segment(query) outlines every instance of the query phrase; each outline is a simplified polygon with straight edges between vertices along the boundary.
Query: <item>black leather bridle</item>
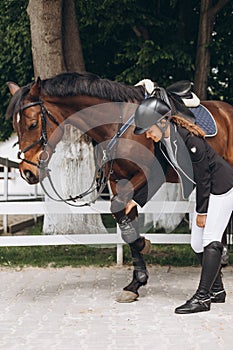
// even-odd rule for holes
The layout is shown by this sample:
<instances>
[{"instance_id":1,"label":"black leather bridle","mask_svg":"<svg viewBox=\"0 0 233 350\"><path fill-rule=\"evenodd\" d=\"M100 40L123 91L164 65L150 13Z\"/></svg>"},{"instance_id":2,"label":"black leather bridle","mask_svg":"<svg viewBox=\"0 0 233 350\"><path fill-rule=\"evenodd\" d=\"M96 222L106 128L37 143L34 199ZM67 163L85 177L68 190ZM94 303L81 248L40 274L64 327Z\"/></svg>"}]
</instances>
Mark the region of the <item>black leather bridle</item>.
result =
<instances>
[{"instance_id":1,"label":"black leather bridle","mask_svg":"<svg viewBox=\"0 0 233 350\"><path fill-rule=\"evenodd\" d=\"M22 106L21 110L20 108L20 113L23 113L24 110L32 107L35 106L39 105L41 109L41 135L40 139L34 142L30 145L21 150L18 151L18 159L31 165L35 166L40 169L44 169L49 158L49 155L47 150L46 149L48 145L51 149L53 147L48 143L47 130L48 118L57 126L61 128L60 124L57 120L45 107L43 101L39 100L37 101L28 103ZM43 149L39 152L38 157L38 163L33 162L29 160L25 157L25 153L27 152L37 145L41 145Z\"/></svg>"},{"instance_id":2,"label":"black leather bridle","mask_svg":"<svg viewBox=\"0 0 233 350\"><path fill-rule=\"evenodd\" d=\"M50 171L47 166L47 163L49 159L49 154L46 149L48 145L54 153L54 148L50 145L48 141L47 132L48 118L55 124L60 128L64 131L57 119L46 108L42 100L37 101L28 103L22 106L20 113L29 108L35 106L39 105L41 109L41 135L40 139L34 142L30 145L21 150L18 151L18 159L29 164L34 166L41 170L45 171L47 177L51 187L54 192L58 198L55 198L49 194L45 187L43 183L43 179L40 179L40 184L45 194L51 199L57 202L63 202L71 206L80 207L89 205L93 203L100 197L106 186L109 180L113 170L114 157L109 158L107 150L103 150L103 155L100 167L98 168L96 167L95 173L91 185L87 190L80 194L74 197L70 196L69 198L64 199L57 191L53 183L50 175ZM25 157L25 153L37 145L41 145L42 149L38 155L38 163L33 162L29 160ZM98 188L98 194L94 199L89 202L82 204L73 204L69 201L74 202L78 199L80 199L96 190ZM106 175L106 165L109 161L110 164L109 169ZM115 140L114 147L114 154L117 147L117 143ZM101 175L97 183L96 179L98 174L99 172Z\"/></svg>"}]
</instances>

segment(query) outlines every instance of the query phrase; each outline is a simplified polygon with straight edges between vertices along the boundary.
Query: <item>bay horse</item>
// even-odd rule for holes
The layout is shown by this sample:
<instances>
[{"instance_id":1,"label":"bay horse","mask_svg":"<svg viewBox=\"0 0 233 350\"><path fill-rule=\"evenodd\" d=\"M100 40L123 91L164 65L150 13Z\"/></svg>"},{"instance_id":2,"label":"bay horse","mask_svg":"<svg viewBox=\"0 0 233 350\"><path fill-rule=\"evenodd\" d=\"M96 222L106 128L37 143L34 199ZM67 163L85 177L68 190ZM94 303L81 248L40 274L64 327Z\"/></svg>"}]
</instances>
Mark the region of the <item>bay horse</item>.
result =
<instances>
[{"instance_id":1,"label":"bay horse","mask_svg":"<svg viewBox=\"0 0 233 350\"><path fill-rule=\"evenodd\" d=\"M131 86L101 78L91 73L64 73L51 78L43 80L40 79L21 88L13 82L8 83L9 90L13 96L7 110L7 117L13 118L13 125L18 135L20 152L18 157L22 160L20 167L21 176L30 184L38 183L42 172L46 177L46 169L55 147L62 137L65 123L71 124L88 135L105 150L114 139L112 150L114 154L106 157L107 180L109 181L113 196L111 204L111 210L122 231L122 237L125 237L123 232L126 226L133 232L139 231L137 221L138 214L137 207L133 207L129 214L125 216L125 208L129 200L148 190L148 180L152 174L158 174L158 163L155 159L153 141L142 135L134 135L134 125L129 125L123 134L118 137L122 127L145 97L145 89L141 86ZM202 101L202 104L213 114L218 130L217 135L207 140L217 153L233 166L233 107L221 101ZM149 253L150 242L141 236L134 241L126 241L129 245L132 254L134 269L132 282L124 288L119 302L128 302L136 300L139 296L138 289L147 283L148 277L144 255ZM121 220L127 218L126 223ZM164 180L169 181L168 176Z\"/></svg>"}]
</instances>

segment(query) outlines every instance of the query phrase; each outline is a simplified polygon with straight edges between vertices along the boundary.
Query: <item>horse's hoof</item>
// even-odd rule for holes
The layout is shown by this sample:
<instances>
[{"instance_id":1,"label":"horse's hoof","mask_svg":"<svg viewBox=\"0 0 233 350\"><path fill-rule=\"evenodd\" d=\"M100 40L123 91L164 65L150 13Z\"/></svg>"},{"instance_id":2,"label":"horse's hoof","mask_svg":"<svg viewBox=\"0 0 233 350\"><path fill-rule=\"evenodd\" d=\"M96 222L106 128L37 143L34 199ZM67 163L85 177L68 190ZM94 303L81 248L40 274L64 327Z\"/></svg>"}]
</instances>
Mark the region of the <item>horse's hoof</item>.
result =
<instances>
[{"instance_id":1,"label":"horse's hoof","mask_svg":"<svg viewBox=\"0 0 233 350\"><path fill-rule=\"evenodd\" d=\"M144 255L146 254L150 254L151 252L151 241L147 239L145 239L145 244L144 248L139 252Z\"/></svg>"},{"instance_id":2,"label":"horse's hoof","mask_svg":"<svg viewBox=\"0 0 233 350\"><path fill-rule=\"evenodd\" d=\"M136 301L139 295L136 293L130 291L126 291L124 290L117 296L116 301L120 303L128 303Z\"/></svg>"}]
</instances>

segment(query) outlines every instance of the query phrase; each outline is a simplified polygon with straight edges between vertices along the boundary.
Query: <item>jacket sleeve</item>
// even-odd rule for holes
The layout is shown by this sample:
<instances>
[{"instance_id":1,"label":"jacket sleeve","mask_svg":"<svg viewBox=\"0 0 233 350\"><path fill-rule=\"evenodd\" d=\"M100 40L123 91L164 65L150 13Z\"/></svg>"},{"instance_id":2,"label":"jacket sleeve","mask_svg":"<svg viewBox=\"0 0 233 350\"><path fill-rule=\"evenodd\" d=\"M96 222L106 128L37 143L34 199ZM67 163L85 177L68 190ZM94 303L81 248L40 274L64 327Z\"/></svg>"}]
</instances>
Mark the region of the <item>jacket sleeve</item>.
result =
<instances>
[{"instance_id":1,"label":"jacket sleeve","mask_svg":"<svg viewBox=\"0 0 233 350\"><path fill-rule=\"evenodd\" d=\"M193 166L194 180L196 183L196 212L199 214L206 214L208 209L209 198L211 189L211 174L209 166L208 153L205 140L199 137L191 135L187 138L186 143L191 159Z\"/></svg>"},{"instance_id":2,"label":"jacket sleeve","mask_svg":"<svg viewBox=\"0 0 233 350\"><path fill-rule=\"evenodd\" d=\"M164 177L158 177L158 175L155 179L155 177L150 177L147 182L140 190L136 192L133 198L134 202L135 202L142 207L148 202L159 189L165 181Z\"/></svg>"}]
</instances>

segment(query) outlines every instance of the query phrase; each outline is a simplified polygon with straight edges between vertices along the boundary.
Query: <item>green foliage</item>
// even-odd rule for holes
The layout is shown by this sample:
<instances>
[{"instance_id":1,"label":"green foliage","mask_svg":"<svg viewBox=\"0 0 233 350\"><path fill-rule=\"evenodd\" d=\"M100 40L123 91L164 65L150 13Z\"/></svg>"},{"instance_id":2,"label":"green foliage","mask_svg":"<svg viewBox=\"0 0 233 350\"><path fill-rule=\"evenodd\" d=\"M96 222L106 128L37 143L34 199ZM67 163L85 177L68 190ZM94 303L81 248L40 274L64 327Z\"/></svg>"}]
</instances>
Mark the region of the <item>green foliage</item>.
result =
<instances>
[{"instance_id":1,"label":"green foliage","mask_svg":"<svg viewBox=\"0 0 233 350\"><path fill-rule=\"evenodd\" d=\"M86 64L88 70L93 70L101 75L123 81L132 84L145 77L148 77L163 85L169 84L173 80L186 79L193 79L195 52L195 39L197 35L198 14L194 12L191 17L188 17L190 10L187 6L187 16L182 14L180 8L180 1L163 1L160 6L160 2L155 0L146 2L138 0L124 1L117 2L112 0L104 1L92 1L77 1L77 11L80 24L80 30Z\"/></svg>"},{"instance_id":2,"label":"green foliage","mask_svg":"<svg viewBox=\"0 0 233 350\"><path fill-rule=\"evenodd\" d=\"M233 104L233 72L232 68L233 66L233 47L232 43L233 41L233 4L231 0L228 5L224 7L224 8L216 19L215 28L213 35L213 40L211 46L211 60L212 70L209 78L210 94L211 98L218 100L221 99L232 104Z\"/></svg>"},{"instance_id":3,"label":"green foliage","mask_svg":"<svg viewBox=\"0 0 233 350\"><path fill-rule=\"evenodd\" d=\"M123 81L130 84L134 84L143 78L150 78L164 87L173 82L182 79L194 80L195 69L196 47L198 32L200 0L166 0L162 1L156 0L145 1L141 0L76 0L78 21L86 66L87 70L113 80ZM10 134L12 130L10 121L5 121L4 116L10 97L5 83L10 80L16 82L20 85L24 85L33 79L33 67L31 53L30 30L29 19L26 11L29 0L1 0L0 5L0 40L1 44L0 59L1 88L0 103L0 139L6 139ZM231 0L217 16L214 27L213 40L211 47L211 70L209 78L210 98L221 99L233 103L232 69L233 59L232 33L233 29L233 4Z\"/></svg>"},{"instance_id":4,"label":"green foliage","mask_svg":"<svg viewBox=\"0 0 233 350\"><path fill-rule=\"evenodd\" d=\"M4 140L10 136L12 129L11 121L5 119L5 112L9 102L10 96L6 83L8 81L14 81L20 85L24 85L30 81L31 81L33 74L31 53L30 32L29 20L26 11L28 0L2 0L0 3L0 40L1 44L0 57L0 79L1 85L0 106L0 122L1 126L0 131L0 140Z\"/></svg>"},{"instance_id":5,"label":"green foliage","mask_svg":"<svg viewBox=\"0 0 233 350\"><path fill-rule=\"evenodd\" d=\"M93 1L77 0L77 13L79 21L81 38L87 70L95 72L101 76L133 84L145 77L150 78L162 86L166 86L175 81L183 79L194 80L196 51L198 32L200 1L172 0L159 1L155 0L148 1L136 0L123 0L117 2L113 0L104 0ZM233 104L232 70L232 27L233 5L231 1L217 16L214 28L216 33L213 38L211 62L210 85L210 98L223 99Z\"/></svg>"}]
</instances>

